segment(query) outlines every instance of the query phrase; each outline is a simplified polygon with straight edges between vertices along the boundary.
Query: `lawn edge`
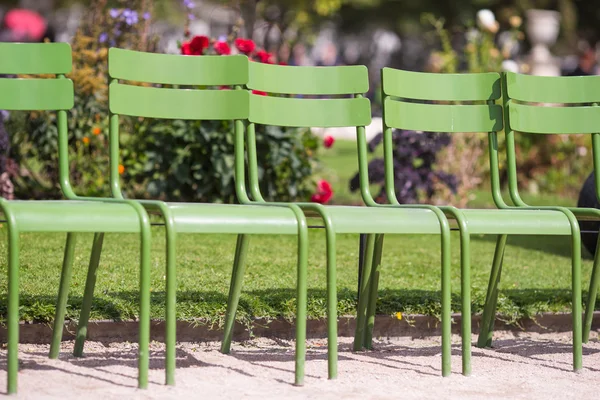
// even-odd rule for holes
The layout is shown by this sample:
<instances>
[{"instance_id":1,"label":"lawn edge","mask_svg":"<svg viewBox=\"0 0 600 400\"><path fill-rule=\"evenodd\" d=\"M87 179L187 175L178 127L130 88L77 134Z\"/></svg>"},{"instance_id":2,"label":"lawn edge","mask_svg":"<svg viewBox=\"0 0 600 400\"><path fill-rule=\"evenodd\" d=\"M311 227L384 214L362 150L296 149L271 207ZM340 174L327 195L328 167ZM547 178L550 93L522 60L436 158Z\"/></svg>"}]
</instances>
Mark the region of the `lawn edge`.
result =
<instances>
[{"instance_id":1,"label":"lawn edge","mask_svg":"<svg viewBox=\"0 0 600 400\"><path fill-rule=\"evenodd\" d=\"M437 336L441 334L439 321L435 316L419 315L403 315L401 320L394 316L378 315L375 322L374 337L414 337ZM532 318L520 319L517 324L504 322L496 319L495 331L538 333L571 332L572 318L570 313L544 313ZM90 321L88 328L88 340L104 342L137 342L138 332L138 321L107 321ZM283 339L293 339L295 333L294 324L284 319L267 320L256 318L250 328L237 322L234 333L234 341L244 341L254 337L267 337ZM219 341L222 339L222 329L202 324L178 321L177 326L177 340L183 342ZM50 324L42 323L20 323L20 343L37 344L50 343L52 331ZM325 319L307 320L307 338L326 338L327 328ZM352 337L354 333L355 317L339 317L338 322L338 335L344 337ZM164 321L151 321L151 340L164 342ZM75 340L76 323L72 321L66 324L63 333L63 340ZM453 333L459 334L461 318L460 314L453 314ZM600 330L600 311L594 313L592 330ZM473 334L479 332L480 315L472 317ZM6 327L0 327L0 343L6 343Z\"/></svg>"}]
</instances>

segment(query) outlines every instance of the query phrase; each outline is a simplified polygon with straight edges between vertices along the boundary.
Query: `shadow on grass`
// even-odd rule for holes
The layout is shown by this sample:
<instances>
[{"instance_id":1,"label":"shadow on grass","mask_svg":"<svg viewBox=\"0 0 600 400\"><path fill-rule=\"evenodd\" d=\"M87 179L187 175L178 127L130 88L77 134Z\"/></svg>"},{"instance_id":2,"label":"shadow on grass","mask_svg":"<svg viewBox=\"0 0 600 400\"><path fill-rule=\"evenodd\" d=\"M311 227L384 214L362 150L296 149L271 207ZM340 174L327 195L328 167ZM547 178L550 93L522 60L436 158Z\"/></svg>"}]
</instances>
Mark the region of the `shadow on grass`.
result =
<instances>
[{"instance_id":1,"label":"shadow on grass","mask_svg":"<svg viewBox=\"0 0 600 400\"><path fill-rule=\"evenodd\" d=\"M571 239L567 236L542 236L520 235L509 235L507 245L520 247L526 249L543 252L569 258L571 257ZM495 243L497 239L497 235L475 235L471 237L473 241L478 241L491 242ZM592 257L588 251L582 248L582 258L587 259L592 259ZM511 249L507 249L507 254Z\"/></svg>"},{"instance_id":2,"label":"shadow on grass","mask_svg":"<svg viewBox=\"0 0 600 400\"><path fill-rule=\"evenodd\" d=\"M507 316L507 320L514 322L521 318L544 312L569 311L571 302L571 291L567 289L543 289L529 288L501 290L498 302L498 313ZM282 318L293 319L296 311L296 288L274 288L268 290L242 291L236 319L242 323L247 323L256 317L263 318ZM380 315L390 315L400 312L406 314L441 315L441 297L439 291L407 289L384 289L379 291L376 313ZM204 324L222 326L227 306L227 293L209 291L179 291L177 297L177 319L185 321L200 321ZM95 299L92 308L92 319L101 319L119 321L136 320L139 313L139 293L134 291L100 293ZM54 320L56 296L23 294L20 301L20 314L22 320L43 323L50 323ZM326 290L316 289L308 289L308 317L312 319L325 318L327 313ZM343 288L338 291L338 315L355 315L356 291ZM151 318L164 320L165 293L157 291L151 293ZM77 320L83 299L79 296L71 296L68 301L67 319ZM477 315L483 311L485 300L485 290L473 290L472 295L472 312ZM460 293L452 293L452 312L460 312L461 307ZM0 294L0 316L5 320L7 309L6 294ZM581 297L584 305L588 294L584 292ZM600 307L600 301L596 302L596 308Z\"/></svg>"}]
</instances>

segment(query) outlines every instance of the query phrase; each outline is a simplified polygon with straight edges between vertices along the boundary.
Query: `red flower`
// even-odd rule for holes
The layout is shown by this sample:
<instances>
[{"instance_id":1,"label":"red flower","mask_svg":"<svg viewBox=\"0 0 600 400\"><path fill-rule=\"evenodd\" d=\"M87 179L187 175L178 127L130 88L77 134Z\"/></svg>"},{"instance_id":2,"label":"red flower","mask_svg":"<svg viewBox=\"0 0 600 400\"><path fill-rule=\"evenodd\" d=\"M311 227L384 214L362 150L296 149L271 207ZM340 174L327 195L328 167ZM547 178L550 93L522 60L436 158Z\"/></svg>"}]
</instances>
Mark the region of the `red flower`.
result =
<instances>
[{"instance_id":1,"label":"red flower","mask_svg":"<svg viewBox=\"0 0 600 400\"><path fill-rule=\"evenodd\" d=\"M230 47L228 43L224 41L218 41L220 42L216 42L213 46L216 52L220 55L230 55L231 51Z\"/></svg>"},{"instance_id":2,"label":"red flower","mask_svg":"<svg viewBox=\"0 0 600 400\"><path fill-rule=\"evenodd\" d=\"M205 36L196 36L190 40L192 41L182 43L181 52L184 55L201 55L205 52L203 51L208 48L210 44L209 38Z\"/></svg>"},{"instance_id":3,"label":"red flower","mask_svg":"<svg viewBox=\"0 0 600 400\"><path fill-rule=\"evenodd\" d=\"M252 90L252 94L264 96L267 96L267 93L263 91L256 90Z\"/></svg>"},{"instance_id":4,"label":"red flower","mask_svg":"<svg viewBox=\"0 0 600 400\"><path fill-rule=\"evenodd\" d=\"M317 184L317 193L313 194L310 201L318 203L324 204L330 201L333 196L333 191L330 184L325 180L320 180Z\"/></svg>"},{"instance_id":5,"label":"red flower","mask_svg":"<svg viewBox=\"0 0 600 400\"><path fill-rule=\"evenodd\" d=\"M259 59L261 63L274 64L275 60L274 55L264 50L259 50L256 54L256 55Z\"/></svg>"},{"instance_id":6,"label":"red flower","mask_svg":"<svg viewBox=\"0 0 600 400\"><path fill-rule=\"evenodd\" d=\"M188 42L183 42L181 48L181 54L184 55L192 55L190 43Z\"/></svg>"},{"instance_id":7,"label":"red flower","mask_svg":"<svg viewBox=\"0 0 600 400\"><path fill-rule=\"evenodd\" d=\"M251 39L237 38L234 43L237 49L241 52L247 55L251 53L255 50L255 44Z\"/></svg>"},{"instance_id":8,"label":"red flower","mask_svg":"<svg viewBox=\"0 0 600 400\"><path fill-rule=\"evenodd\" d=\"M324 137L323 143L325 148L331 148L335 141L334 137L328 135Z\"/></svg>"},{"instance_id":9,"label":"red flower","mask_svg":"<svg viewBox=\"0 0 600 400\"><path fill-rule=\"evenodd\" d=\"M287 66L288 64L288 63L284 61L280 61L278 64L278 65Z\"/></svg>"}]
</instances>

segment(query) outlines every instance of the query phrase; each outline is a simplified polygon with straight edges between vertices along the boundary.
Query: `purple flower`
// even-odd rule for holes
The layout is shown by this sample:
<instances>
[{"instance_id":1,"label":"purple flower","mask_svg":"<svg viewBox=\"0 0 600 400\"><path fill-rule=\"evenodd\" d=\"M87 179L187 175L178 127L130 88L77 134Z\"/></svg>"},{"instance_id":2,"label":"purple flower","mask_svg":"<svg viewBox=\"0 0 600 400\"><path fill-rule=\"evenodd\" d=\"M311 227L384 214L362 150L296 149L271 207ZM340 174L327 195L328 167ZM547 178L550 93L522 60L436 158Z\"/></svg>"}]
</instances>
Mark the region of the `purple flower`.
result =
<instances>
[{"instance_id":1,"label":"purple flower","mask_svg":"<svg viewBox=\"0 0 600 400\"><path fill-rule=\"evenodd\" d=\"M111 10L110 8L109 14L113 19L117 18L120 14L121 13L120 10L113 8Z\"/></svg>"},{"instance_id":2,"label":"purple flower","mask_svg":"<svg viewBox=\"0 0 600 400\"><path fill-rule=\"evenodd\" d=\"M188 13L188 18L191 22L191 20L195 20L195 15L191 13L189 15Z\"/></svg>"},{"instance_id":3,"label":"purple flower","mask_svg":"<svg viewBox=\"0 0 600 400\"><path fill-rule=\"evenodd\" d=\"M137 12L129 9L125 9L122 14L122 18L124 18L126 24L130 26L135 24L139 21Z\"/></svg>"},{"instance_id":4,"label":"purple flower","mask_svg":"<svg viewBox=\"0 0 600 400\"><path fill-rule=\"evenodd\" d=\"M104 32L100 34L98 39L99 43L104 43L106 42L108 38L108 34Z\"/></svg>"},{"instance_id":5,"label":"purple flower","mask_svg":"<svg viewBox=\"0 0 600 400\"><path fill-rule=\"evenodd\" d=\"M149 12L145 12L143 15L143 19L145 20L149 20L151 18L151 14Z\"/></svg>"},{"instance_id":6,"label":"purple flower","mask_svg":"<svg viewBox=\"0 0 600 400\"><path fill-rule=\"evenodd\" d=\"M189 0L184 0L183 3L186 8L191 9L195 8L195 3L193 1Z\"/></svg>"}]
</instances>

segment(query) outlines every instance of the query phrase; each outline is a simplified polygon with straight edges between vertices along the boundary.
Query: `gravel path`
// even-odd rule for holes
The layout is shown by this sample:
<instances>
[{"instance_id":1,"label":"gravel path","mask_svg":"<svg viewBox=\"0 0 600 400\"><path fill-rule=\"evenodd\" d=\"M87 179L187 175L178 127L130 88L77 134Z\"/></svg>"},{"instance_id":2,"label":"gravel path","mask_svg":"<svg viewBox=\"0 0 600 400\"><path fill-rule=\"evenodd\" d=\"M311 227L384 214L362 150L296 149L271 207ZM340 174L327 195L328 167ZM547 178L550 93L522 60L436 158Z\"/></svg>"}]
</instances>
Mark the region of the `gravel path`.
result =
<instances>
[{"instance_id":1,"label":"gravel path","mask_svg":"<svg viewBox=\"0 0 600 400\"><path fill-rule=\"evenodd\" d=\"M182 398L273 399L290 398L351 399L499 399L503 398L544 399L596 398L600 392L600 343L597 334L584 347L584 370L576 374L571 371L571 348L569 334L516 334L508 332L496 334L495 349L473 349L473 374L469 377L460 376L459 337L453 338L453 375L447 379L440 376L440 338L412 338L378 339L372 352L352 353L350 338L340 338L339 377L336 381L327 381L326 340L309 340L305 387L293 387L293 342L260 338L242 343L234 343L231 356L218 353L219 343L179 343L178 351L177 387L164 387L163 350L160 344L152 343L150 386L146 391L136 390L136 345L127 343L109 343L89 342L86 346L86 357L77 360L69 354L74 342L64 342L60 360L47 360L48 345L20 345L22 365L19 377L19 398L26 399L176 399ZM6 394L5 349L0 354L0 395Z\"/></svg>"}]
</instances>

